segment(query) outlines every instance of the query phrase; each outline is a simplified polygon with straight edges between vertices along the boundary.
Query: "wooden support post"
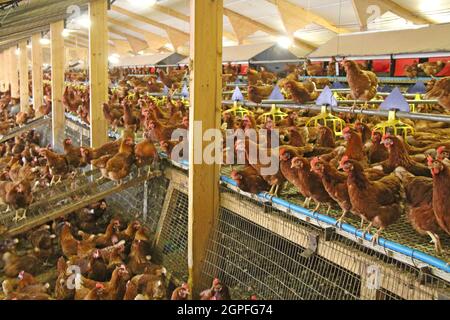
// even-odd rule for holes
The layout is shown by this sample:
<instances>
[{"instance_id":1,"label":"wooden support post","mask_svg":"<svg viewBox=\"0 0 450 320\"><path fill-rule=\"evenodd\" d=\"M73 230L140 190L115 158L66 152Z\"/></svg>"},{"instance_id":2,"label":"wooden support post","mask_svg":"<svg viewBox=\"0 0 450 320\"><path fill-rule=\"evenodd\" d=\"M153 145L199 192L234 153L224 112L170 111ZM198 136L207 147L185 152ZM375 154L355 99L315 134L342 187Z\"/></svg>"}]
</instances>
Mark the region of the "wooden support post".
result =
<instances>
[{"instance_id":1,"label":"wooden support post","mask_svg":"<svg viewBox=\"0 0 450 320\"><path fill-rule=\"evenodd\" d=\"M36 112L36 117L43 116L38 111L40 107L43 103L43 74L42 69L43 59L42 48L40 43L41 35L39 34L34 34L31 41L32 45L32 49L31 53L32 59L32 87L33 105Z\"/></svg>"},{"instance_id":2,"label":"wooden support post","mask_svg":"<svg viewBox=\"0 0 450 320\"><path fill-rule=\"evenodd\" d=\"M11 97L17 99L19 99L20 95L19 92L19 84L18 63L18 57L16 53L16 51L17 47L15 46L8 49L10 50L9 57L10 80L11 88Z\"/></svg>"},{"instance_id":3,"label":"wooden support post","mask_svg":"<svg viewBox=\"0 0 450 320\"><path fill-rule=\"evenodd\" d=\"M28 111L29 103L29 85L28 62L27 41L20 41L19 46L20 53L19 58L19 70L20 92L20 110L25 112Z\"/></svg>"},{"instance_id":4,"label":"wooden support post","mask_svg":"<svg viewBox=\"0 0 450 320\"><path fill-rule=\"evenodd\" d=\"M1 52L0 53L0 92L5 92L7 87L6 84L6 71L5 67L6 65L5 56L5 52L3 51Z\"/></svg>"},{"instance_id":5,"label":"wooden support post","mask_svg":"<svg viewBox=\"0 0 450 320\"><path fill-rule=\"evenodd\" d=\"M52 84L52 111L53 147L58 151L62 151L62 144L64 137L64 131L65 121L64 108L62 104L62 100L64 91L64 39L62 35L62 32L64 28L64 21L58 21L50 25L51 41L51 55L52 77L51 86Z\"/></svg>"},{"instance_id":6,"label":"wooden support post","mask_svg":"<svg viewBox=\"0 0 450 320\"><path fill-rule=\"evenodd\" d=\"M188 246L189 281L194 297L201 291L201 276L210 237L218 212L219 194L219 164L210 165L205 163L202 157L204 148L208 143L202 142L204 132L209 129L216 129L220 127L222 78L222 43L223 21L223 0L209 0L199 1L191 0L190 46L191 54L190 116L189 145L190 150L189 177L189 213Z\"/></svg>"},{"instance_id":7,"label":"wooden support post","mask_svg":"<svg viewBox=\"0 0 450 320\"><path fill-rule=\"evenodd\" d=\"M91 147L99 147L108 141L108 124L102 112L102 104L108 102L108 53L109 49L108 38L108 20L107 16L108 4L106 0L92 0L89 5L89 14L91 23L91 27L89 33L89 51L90 89L90 105L91 135Z\"/></svg>"},{"instance_id":8,"label":"wooden support post","mask_svg":"<svg viewBox=\"0 0 450 320\"><path fill-rule=\"evenodd\" d=\"M5 77L4 81L5 91L8 91L10 88L10 74L11 68L9 68L10 60L10 51L9 49L5 49L3 54L4 56L4 77Z\"/></svg>"}]
</instances>

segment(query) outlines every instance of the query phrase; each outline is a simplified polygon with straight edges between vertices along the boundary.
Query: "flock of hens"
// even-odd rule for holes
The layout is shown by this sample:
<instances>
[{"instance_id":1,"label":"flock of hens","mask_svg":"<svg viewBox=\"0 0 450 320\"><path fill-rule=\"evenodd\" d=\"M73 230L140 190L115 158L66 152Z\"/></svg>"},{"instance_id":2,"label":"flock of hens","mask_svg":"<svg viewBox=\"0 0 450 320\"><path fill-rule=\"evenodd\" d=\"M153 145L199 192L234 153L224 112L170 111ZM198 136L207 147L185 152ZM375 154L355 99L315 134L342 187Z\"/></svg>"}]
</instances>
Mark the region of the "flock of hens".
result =
<instances>
[{"instance_id":1,"label":"flock of hens","mask_svg":"<svg viewBox=\"0 0 450 320\"><path fill-rule=\"evenodd\" d=\"M430 236L438 254L443 252L439 237L450 235L450 128L444 123L408 122L416 128L416 133L407 139L388 133L384 135L372 129L381 120L375 117L339 114L349 124L343 131L343 140L337 138L334 132L326 126L312 128L305 125L314 112L284 109L288 116L282 120L261 117L265 111L258 107L242 118L226 112L230 107L223 106L223 129L245 130L254 129L281 130L280 147L276 149L267 144L263 146L248 140L236 141L235 148L246 153L246 167L234 167L231 176L243 191L251 193L269 192L273 196L283 194L287 184L293 185L305 200L304 205L309 208L313 200L316 212L322 205L343 210L338 224L342 224L346 216L351 214L361 218L361 227L366 233L377 227L372 241L377 241L382 232L406 213L413 228L420 234ZM5 299L165 299L184 300L190 295L185 283L168 296L166 269L151 262L149 238L145 229L138 221L125 222L119 217L108 216L106 201L102 201L22 235L19 239L3 241L0 248L2 268L7 279L2 282ZM175 146L186 141L172 140L172 133L179 128L189 130L189 108L184 100L157 99L146 93L179 92L187 70L171 69L167 73L158 69L159 82L154 75L135 76L113 71L111 78L117 80L115 88L110 89L108 102L102 106L104 116L113 130L123 129L122 138L97 148L75 147L70 139L64 139L64 152L58 153L49 146L41 146L39 134L33 130L0 145L0 200L11 209L17 210L16 221L26 218L26 211L39 190L73 177L90 164L99 169L103 178L121 183L136 165L140 170L159 161L158 151L162 150L170 157ZM258 104L268 98L276 85L283 89L287 98L303 104L313 101L319 96L318 89L330 84L326 78L298 82L298 75L334 75L336 71L332 62L327 69L307 61L304 66L287 66L287 77L281 78L265 69L248 71L248 99ZM342 65L346 72L351 96L355 100L367 102L377 96L378 79L375 74L356 62L345 60ZM62 102L68 112L76 114L89 125L89 90L81 85L67 85ZM3 119L0 123L0 131L5 133L15 126L21 126L34 117L34 108L13 114L8 106L17 103L7 91L1 96L0 103ZM429 82L427 97L438 99L439 105L417 107L432 113L446 113L450 108L450 77ZM279 172L269 176L261 174L264 164L249 162L251 146L276 158L280 165ZM216 278L211 287L202 293L202 300L225 300L230 298L229 289ZM239 70L230 64L223 68L224 83L237 81ZM50 86L45 85L45 104L38 109L40 114L47 115L52 111ZM51 274L48 280L38 280L47 263ZM85 75L68 74L67 79L86 81ZM136 141L136 133L143 132L143 141ZM76 288L66 285L73 280ZM73 275L74 266L79 272ZM419 65L425 70L429 65ZM130 73L138 74L138 68Z\"/></svg>"}]
</instances>

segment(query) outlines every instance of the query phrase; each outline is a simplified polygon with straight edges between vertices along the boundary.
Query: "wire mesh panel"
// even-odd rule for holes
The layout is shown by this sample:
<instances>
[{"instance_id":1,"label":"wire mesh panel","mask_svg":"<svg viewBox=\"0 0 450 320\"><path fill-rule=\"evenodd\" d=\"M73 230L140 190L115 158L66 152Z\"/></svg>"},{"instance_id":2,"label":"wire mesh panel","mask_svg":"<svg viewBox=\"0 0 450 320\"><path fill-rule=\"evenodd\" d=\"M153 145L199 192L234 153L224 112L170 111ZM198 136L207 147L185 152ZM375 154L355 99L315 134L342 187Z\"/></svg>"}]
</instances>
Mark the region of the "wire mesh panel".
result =
<instances>
[{"instance_id":1,"label":"wire mesh panel","mask_svg":"<svg viewBox=\"0 0 450 320\"><path fill-rule=\"evenodd\" d=\"M154 236L160 219L164 202L166 197L168 184L169 181L163 176L145 182L137 186L112 195L107 199L112 205L131 219L137 219L143 222L148 229L150 236Z\"/></svg>"},{"instance_id":2,"label":"wire mesh panel","mask_svg":"<svg viewBox=\"0 0 450 320\"><path fill-rule=\"evenodd\" d=\"M435 299L441 296L449 296L449 283L383 255L329 231L300 221L292 215L287 214L222 188L221 199L221 208L210 243L204 270L204 287L208 287L215 276L230 286L234 299L246 299L254 294L263 299L331 299L335 300L376 299L384 300L395 299Z\"/></svg>"},{"instance_id":3,"label":"wire mesh panel","mask_svg":"<svg viewBox=\"0 0 450 320\"><path fill-rule=\"evenodd\" d=\"M167 199L168 203L166 212L163 212L162 221L156 236L155 260L164 265L170 273L173 282L177 283L186 282L188 278L187 251L188 233L188 196L184 193L176 189L173 189Z\"/></svg>"},{"instance_id":4,"label":"wire mesh panel","mask_svg":"<svg viewBox=\"0 0 450 320\"><path fill-rule=\"evenodd\" d=\"M90 146L90 135L89 130L85 128L80 125L69 120L66 120L65 125L65 136L72 139L74 145L79 146Z\"/></svg>"}]
</instances>

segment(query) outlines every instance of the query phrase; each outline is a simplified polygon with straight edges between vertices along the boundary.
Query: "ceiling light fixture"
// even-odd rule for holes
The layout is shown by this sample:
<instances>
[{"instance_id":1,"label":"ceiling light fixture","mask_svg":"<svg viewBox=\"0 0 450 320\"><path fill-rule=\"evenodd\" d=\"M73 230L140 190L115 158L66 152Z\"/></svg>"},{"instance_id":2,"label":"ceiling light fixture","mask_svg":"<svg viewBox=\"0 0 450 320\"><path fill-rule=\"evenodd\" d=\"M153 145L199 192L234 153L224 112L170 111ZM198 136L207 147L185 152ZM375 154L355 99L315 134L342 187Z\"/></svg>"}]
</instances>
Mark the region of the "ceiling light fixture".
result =
<instances>
[{"instance_id":1,"label":"ceiling light fixture","mask_svg":"<svg viewBox=\"0 0 450 320\"><path fill-rule=\"evenodd\" d=\"M291 38L284 36L280 36L279 38L278 36L277 42L279 46L286 49L290 48L293 44L293 42Z\"/></svg>"}]
</instances>

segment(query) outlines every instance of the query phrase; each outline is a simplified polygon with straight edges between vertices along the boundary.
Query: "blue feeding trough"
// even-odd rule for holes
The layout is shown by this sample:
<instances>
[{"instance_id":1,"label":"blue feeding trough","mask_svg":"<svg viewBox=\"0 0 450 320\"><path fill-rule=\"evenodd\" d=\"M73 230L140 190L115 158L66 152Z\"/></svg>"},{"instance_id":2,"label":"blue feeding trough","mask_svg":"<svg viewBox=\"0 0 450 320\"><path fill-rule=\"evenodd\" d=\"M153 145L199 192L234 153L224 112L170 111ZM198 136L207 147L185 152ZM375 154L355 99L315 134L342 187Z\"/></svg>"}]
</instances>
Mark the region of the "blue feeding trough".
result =
<instances>
[{"instance_id":1,"label":"blue feeding trough","mask_svg":"<svg viewBox=\"0 0 450 320\"><path fill-rule=\"evenodd\" d=\"M184 85L181 92L182 97L187 98L189 97L189 92L188 88L186 84L184 84Z\"/></svg>"},{"instance_id":2,"label":"blue feeding trough","mask_svg":"<svg viewBox=\"0 0 450 320\"><path fill-rule=\"evenodd\" d=\"M392 92L393 88L391 86L387 85L384 86L379 89L379 92L383 92L387 93Z\"/></svg>"},{"instance_id":3,"label":"blue feeding trough","mask_svg":"<svg viewBox=\"0 0 450 320\"><path fill-rule=\"evenodd\" d=\"M386 110L390 111L392 110L396 110L404 112L410 112L410 106L400 91L398 87L397 86L380 106L381 111L382 110Z\"/></svg>"},{"instance_id":4,"label":"blue feeding trough","mask_svg":"<svg viewBox=\"0 0 450 320\"><path fill-rule=\"evenodd\" d=\"M273 100L280 101L285 100L284 96L281 92L281 91L277 85L276 84L271 94L268 99L269 100Z\"/></svg>"},{"instance_id":5,"label":"blue feeding trough","mask_svg":"<svg viewBox=\"0 0 450 320\"><path fill-rule=\"evenodd\" d=\"M232 101L238 101L242 102L244 101L244 97L240 89L238 88L240 87L236 87L233 93L232 97Z\"/></svg>"},{"instance_id":6,"label":"blue feeding trough","mask_svg":"<svg viewBox=\"0 0 450 320\"><path fill-rule=\"evenodd\" d=\"M331 88L334 89L345 89L346 87L340 82L339 81L335 81L335 83L334 81Z\"/></svg>"},{"instance_id":7,"label":"blue feeding trough","mask_svg":"<svg viewBox=\"0 0 450 320\"><path fill-rule=\"evenodd\" d=\"M424 82L420 81L418 81L418 82L409 88L408 88L407 92L411 94L425 94L426 92L426 87Z\"/></svg>"},{"instance_id":8,"label":"blue feeding trough","mask_svg":"<svg viewBox=\"0 0 450 320\"><path fill-rule=\"evenodd\" d=\"M327 106L336 107L338 106L338 102L334 96L333 92L331 90L328 86L326 86L316 101L316 105L323 106Z\"/></svg>"}]
</instances>

